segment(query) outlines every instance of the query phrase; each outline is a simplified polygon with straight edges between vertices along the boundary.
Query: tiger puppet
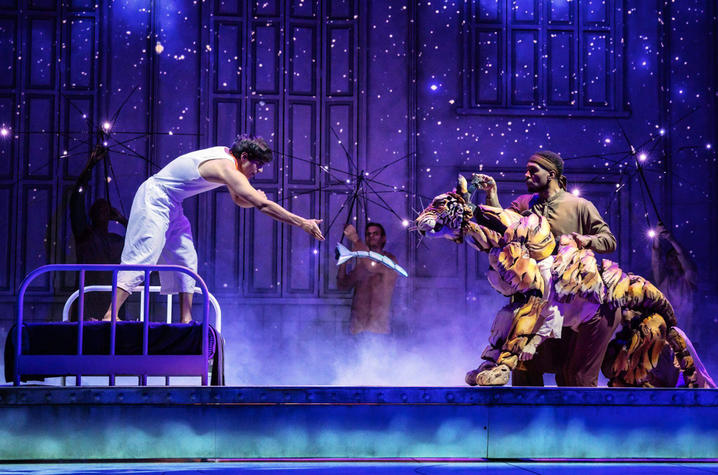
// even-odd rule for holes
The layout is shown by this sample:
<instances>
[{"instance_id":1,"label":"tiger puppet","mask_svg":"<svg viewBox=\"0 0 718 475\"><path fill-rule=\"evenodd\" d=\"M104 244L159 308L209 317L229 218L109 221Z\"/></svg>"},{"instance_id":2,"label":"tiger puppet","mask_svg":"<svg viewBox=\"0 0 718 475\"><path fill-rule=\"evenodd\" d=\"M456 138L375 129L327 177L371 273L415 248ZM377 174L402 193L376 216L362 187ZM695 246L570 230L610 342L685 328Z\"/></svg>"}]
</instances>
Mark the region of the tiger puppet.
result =
<instances>
[{"instance_id":1,"label":"tiger puppet","mask_svg":"<svg viewBox=\"0 0 718 475\"><path fill-rule=\"evenodd\" d=\"M466 374L468 385L497 386L508 384L511 372L522 362L532 359L539 345L548 338L560 338L564 321L586 318L595 314L601 304L607 304L614 310L621 308L622 328L610 343L602 368L611 386L652 387L656 381L652 376L664 351L672 357L671 368L681 373L683 385L689 387L715 387L685 334L678 328L673 308L661 292L645 278L625 272L614 262L604 258L599 264L592 250L579 248L572 236L562 236L557 243L545 218L536 214L527 212L522 215L512 210L472 204L471 197L482 177L474 174L470 186L463 176L459 175L456 189L436 196L430 205L420 213L411 229L426 237L445 238L460 244L465 241L476 250L488 253L490 268L487 275L490 285L503 295L511 297L511 302L499 311L493 322L487 347L482 354L483 364Z\"/></svg>"}]
</instances>

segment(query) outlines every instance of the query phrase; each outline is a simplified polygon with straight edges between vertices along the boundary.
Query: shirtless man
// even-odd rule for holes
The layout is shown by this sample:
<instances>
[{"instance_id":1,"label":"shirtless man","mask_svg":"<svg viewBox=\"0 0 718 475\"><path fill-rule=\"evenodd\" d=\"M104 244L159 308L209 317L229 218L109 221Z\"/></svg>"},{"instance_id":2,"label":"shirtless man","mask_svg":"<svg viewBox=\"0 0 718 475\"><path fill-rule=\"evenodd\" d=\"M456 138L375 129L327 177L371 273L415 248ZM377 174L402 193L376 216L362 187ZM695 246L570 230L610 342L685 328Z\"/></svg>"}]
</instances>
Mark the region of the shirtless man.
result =
<instances>
[{"instance_id":1,"label":"shirtless man","mask_svg":"<svg viewBox=\"0 0 718 475\"><path fill-rule=\"evenodd\" d=\"M164 264L184 266L196 272L197 268L197 254L193 244L190 225L182 209L182 201L187 198L222 186L226 186L234 203L245 208L254 207L263 213L278 221L299 227L316 239L325 240L318 226L322 220L303 218L288 211L275 202L268 200L265 194L251 185L249 180L262 171L264 165L272 161L272 152L262 138L243 135L237 138L230 148L221 146L194 151L176 158L140 185L132 204L122 256L122 264L155 265L160 261ZM163 294L180 293L181 322L186 323L192 322L191 309L195 281L185 273L160 273ZM118 275L116 305L118 309L142 281L144 271L120 271ZM103 320L111 320L111 306L104 316Z\"/></svg>"},{"instance_id":2,"label":"shirtless man","mask_svg":"<svg viewBox=\"0 0 718 475\"><path fill-rule=\"evenodd\" d=\"M350 331L353 334L368 332L379 334L387 334L391 333L390 322L391 301L397 278L396 272L367 258L359 258L353 270L347 273L346 268L346 263L339 266L337 276L337 285L339 289L344 290L355 289L352 304ZM345 228L344 233L352 244L352 251L369 250L386 256L396 262L396 256L383 250L386 243L386 234L382 225L378 223L369 223L366 228L365 237L365 243L361 241L354 226L350 224Z\"/></svg>"}]
</instances>

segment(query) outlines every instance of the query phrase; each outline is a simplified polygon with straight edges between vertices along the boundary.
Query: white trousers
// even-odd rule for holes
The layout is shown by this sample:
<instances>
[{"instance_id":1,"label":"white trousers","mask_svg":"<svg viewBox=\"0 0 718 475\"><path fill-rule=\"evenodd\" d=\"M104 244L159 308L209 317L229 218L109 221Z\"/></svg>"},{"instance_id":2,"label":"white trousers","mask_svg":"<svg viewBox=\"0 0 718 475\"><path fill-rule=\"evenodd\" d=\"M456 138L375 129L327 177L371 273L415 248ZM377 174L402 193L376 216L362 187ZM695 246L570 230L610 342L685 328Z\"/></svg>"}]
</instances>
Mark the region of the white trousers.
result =
<instances>
[{"instance_id":1,"label":"white trousers","mask_svg":"<svg viewBox=\"0 0 718 475\"><path fill-rule=\"evenodd\" d=\"M129 218L121 260L121 264L148 265L162 264L183 266L197 272L197 254L193 243L190 224L183 212L182 205L169 199L164 191L150 178L140 186L133 200ZM187 274L178 272L160 272L161 294L172 294L182 292L193 293L196 281ZM118 275L118 287L130 293L143 283L144 271L120 271Z\"/></svg>"}]
</instances>

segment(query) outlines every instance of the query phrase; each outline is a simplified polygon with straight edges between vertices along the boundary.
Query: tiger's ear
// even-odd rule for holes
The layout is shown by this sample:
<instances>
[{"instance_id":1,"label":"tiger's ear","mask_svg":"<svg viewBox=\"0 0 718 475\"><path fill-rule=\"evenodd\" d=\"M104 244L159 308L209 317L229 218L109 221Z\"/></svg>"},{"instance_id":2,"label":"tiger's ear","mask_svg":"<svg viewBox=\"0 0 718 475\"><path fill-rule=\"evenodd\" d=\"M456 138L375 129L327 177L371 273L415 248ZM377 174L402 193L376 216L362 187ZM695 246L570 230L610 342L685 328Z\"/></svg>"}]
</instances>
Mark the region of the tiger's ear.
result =
<instances>
[{"instance_id":1,"label":"tiger's ear","mask_svg":"<svg viewBox=\"0 0 718 475\"><path fill-rule=\"evenodd\" d=\"M467 181L463 175L459 174L458 176L458 180L456 188L456 193L461 195L462 197L469 192L468 191Z\"/></svg>"},{"instance_id":2,"label":"tiger's ear","mask_svg":"<svg viewBox=\"0 0 718 475\"><path fill-rule=\"evenodd\" d=\"M456 192L458 194L464 199L465 203L471 205L471 195L468 191L467 181L463 175L459 174L457 183Z\"/></svg>"}]
</instances>

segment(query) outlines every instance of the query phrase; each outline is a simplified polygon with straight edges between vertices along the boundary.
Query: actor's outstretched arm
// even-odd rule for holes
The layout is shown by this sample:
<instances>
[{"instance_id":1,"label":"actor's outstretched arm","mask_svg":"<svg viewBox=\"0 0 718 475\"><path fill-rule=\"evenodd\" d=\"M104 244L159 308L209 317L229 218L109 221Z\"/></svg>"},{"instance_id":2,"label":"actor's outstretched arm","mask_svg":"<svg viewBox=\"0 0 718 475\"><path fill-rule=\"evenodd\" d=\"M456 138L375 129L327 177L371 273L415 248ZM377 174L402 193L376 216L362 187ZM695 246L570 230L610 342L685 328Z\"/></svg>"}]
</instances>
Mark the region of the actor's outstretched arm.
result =
<instances>
[{"instance_id":1,"label":"actor's outstretched arm","mask_svg":"<svg viewBox=\"0 0 718 475\"><path fill-rule=\"evenodd\" d=\"M318 225L323 220L311 219L306 219L290 212L278 204L268 199L265 194L255 189L244 175L236 169L232 163L227 160L218 159L209 161L202 164L201 175L209 181L222 183L226 185L236 203L235 198L247 203L276 220L299 227L316 239L324 241L324 237Z\"/></svg>"}]
</instances>

